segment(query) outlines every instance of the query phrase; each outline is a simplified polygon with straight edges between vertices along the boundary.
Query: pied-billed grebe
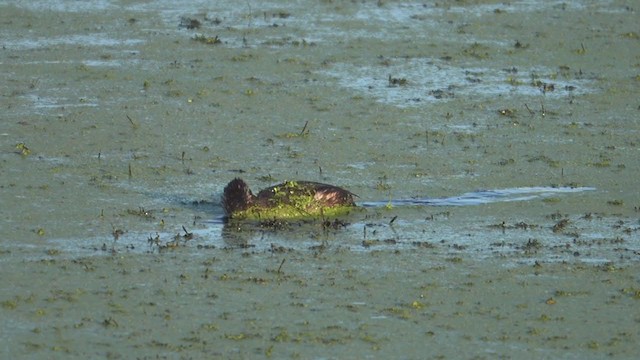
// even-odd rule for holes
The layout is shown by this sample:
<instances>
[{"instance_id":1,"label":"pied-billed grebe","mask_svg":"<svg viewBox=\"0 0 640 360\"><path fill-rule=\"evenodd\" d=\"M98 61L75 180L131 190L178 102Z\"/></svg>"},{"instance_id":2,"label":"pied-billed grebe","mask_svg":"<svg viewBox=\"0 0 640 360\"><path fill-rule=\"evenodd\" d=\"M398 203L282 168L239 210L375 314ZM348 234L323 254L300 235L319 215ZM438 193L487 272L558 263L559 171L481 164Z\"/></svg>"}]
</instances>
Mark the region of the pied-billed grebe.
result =
<instances>
[{"instance_id":1,"label":"pied-billed grebe","mask_svg":"<svg viewBox=\"0 0 640 360\"><path fill-rule=\"evenodd\" d=\"M222 199L222 206L228 218L241 219L280 219L303 218L316 215L323 216L336 216L348 213L355 205L354 198L355 194L336 186L321 183L305 181L289 181L263 189L256 196L252 193L245 181L239 178L235 178L225 187Z\"/></svg>"}]
</instances>

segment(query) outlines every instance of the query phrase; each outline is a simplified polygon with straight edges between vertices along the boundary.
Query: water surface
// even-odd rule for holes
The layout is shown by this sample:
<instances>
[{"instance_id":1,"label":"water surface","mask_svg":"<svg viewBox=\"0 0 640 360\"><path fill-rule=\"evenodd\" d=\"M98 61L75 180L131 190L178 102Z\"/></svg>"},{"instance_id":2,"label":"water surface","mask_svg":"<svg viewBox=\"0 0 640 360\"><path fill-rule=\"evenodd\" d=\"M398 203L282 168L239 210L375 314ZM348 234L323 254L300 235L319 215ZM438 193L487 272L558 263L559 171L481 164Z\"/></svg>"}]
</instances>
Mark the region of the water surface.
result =
<instances>
[{"instance_id":1,"label":"water surface","mask_svg":"<svg viewBox=\"0 0 640 360\"><path fill-rule=\"evenodd\" d=\"M635 3L627 1L474 1L470 2L200 1L181 3L162 1L0 1L2 32L0 56L0 173L1 353L3 358L101 357L232 358L262 357L325 358L439 357L444 358L569 358L634 357L639 337L634 311L637 307L640 197L637 190L639 129L637 93L640 50ZM221 222L220 193L228 181L240 175L256 190L291 178L339 184L357 194L365 210L328 227L317 223L230 227Z\"/></svg>"}]
</instances>

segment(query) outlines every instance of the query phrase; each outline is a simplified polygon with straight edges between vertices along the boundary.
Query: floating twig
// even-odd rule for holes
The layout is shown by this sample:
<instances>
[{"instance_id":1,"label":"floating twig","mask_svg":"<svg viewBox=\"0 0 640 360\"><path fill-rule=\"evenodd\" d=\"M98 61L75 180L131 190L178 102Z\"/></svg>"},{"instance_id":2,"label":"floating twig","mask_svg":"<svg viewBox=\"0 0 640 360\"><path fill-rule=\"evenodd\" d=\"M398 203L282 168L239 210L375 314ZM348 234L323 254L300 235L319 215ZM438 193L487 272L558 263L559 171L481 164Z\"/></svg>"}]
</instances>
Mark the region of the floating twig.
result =
<instances>
[{"instance_id":1,"label":"floating twig","mask_svg":"<svg viewBox=\"0 0 640 360\"><path fill-rule=\"evenodd\" d=\"M304 125L299 135L299 136L303 136L307 130L307 128L309 121L307 120Z\"/></svg>"},{"instance_id":2,"label":"floating twig","mask_svg":"<svg viewBox=\"0 0 640 360\"><path fill-rule=\"evenodd\" d=\"M140 126L139 125L135 123L129 115L126 115L127 118L131 124L133 129L135 130L136 129Z\"/></svg>"},{"instance_id":3,"label":"floating twig","mask_svg":"<svg viewBox=\"0 0 640 360\"><path fill-rule=\"evenodd\" d=\"M280 274L281 272L281 270L286 260L286 258L283 258L279 267L278 268L277 273Z\"/></svg>"}]
</instances>

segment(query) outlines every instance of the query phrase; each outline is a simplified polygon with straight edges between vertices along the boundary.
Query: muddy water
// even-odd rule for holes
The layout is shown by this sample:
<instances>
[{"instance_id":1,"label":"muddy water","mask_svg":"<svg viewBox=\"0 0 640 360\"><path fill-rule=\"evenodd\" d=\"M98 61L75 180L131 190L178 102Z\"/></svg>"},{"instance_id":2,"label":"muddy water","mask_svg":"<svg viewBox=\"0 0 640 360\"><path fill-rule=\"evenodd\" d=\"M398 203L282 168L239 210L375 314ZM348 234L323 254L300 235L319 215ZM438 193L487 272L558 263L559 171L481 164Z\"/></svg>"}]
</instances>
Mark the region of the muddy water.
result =
<instances>
[{"instance_id":1,"label":"muddy water","mask_svg":"<svg viewBox=\"0 0 640 360\"><path fill-rule=\"evenodd\" d=\"M638 194L640 30L633 1L524 2L465 1L446 4L431 2L197 2L177 6L168 1L142 2L0 1L2 32L0 59L0 171L1 355L7 357L318 358L440 357L445 358L567 358L634 357L639 337L637 308L640 290ZM316 224L231 228L220 222L219 193L227 182L240 175L257 189L288 178L332 182L354 191L368 208L329 228ZM397 199L426 199L429 206L392 202Z\"/></svg>"}]
</instances>

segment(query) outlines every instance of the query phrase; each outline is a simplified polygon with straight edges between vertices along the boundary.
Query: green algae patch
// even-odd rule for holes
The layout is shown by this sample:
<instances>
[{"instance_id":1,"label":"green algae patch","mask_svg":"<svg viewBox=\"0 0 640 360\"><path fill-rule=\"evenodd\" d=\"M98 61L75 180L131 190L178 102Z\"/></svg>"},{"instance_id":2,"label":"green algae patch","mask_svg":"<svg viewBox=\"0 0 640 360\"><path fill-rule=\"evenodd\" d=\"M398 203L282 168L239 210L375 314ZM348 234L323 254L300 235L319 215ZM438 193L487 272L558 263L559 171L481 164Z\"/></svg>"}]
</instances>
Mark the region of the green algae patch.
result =
<instances>
[{"instance_id":1,"label":"green algae patch","mask_svg":"<svg viewBox=\"0 0 640 360\"><path fill-rule=\"evenodd\" d=\"M232 218L235 220L272 220L276 219L289 220L312 220L316 219L321 220L331 219L347 215L358 208L351 204L328 206L321 201L315 198L315 192L311 189L303 184L293 181L287 181L281 185L273 188L273 196L269 200L269 206L256 205L244 210L233 213Z\"/></svg>"},{"instance_id":2,"label":"green algae patch","mask_svg":"<svg viewBox=\"0 0 640 360\"><path fill-rule=\"evenodd\" d=\"M233 220L269 220L277 219L294 220L323 220L340 217L348 215L355 210L359 210L359 208L352 206L340 206L320 208L309 207L301 207L294 204L281 204L273 208L267 208L253 207L246 210L237 212L233 214Z\"/></svg>"}]
</instances>

